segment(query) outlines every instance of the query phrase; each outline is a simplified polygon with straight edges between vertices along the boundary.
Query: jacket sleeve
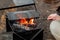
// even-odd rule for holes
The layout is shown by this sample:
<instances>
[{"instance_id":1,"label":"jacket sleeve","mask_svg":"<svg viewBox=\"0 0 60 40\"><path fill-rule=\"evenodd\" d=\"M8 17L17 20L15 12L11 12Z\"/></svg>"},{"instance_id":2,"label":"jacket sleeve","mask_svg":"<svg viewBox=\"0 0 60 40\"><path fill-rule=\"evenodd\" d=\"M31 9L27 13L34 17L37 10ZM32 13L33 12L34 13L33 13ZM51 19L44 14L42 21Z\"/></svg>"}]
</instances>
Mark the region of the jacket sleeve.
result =
<instances>
[{"instance_id":1,"label":"jacket sleeve","mask_svg":"<svg viewBox=\"0 0 60 40\"><path fill-rule=\"evenodd\" d=\"M57 13L60 17L60 6L59 6L56 11L57 11Z\"/></svg>"}]
</instances>

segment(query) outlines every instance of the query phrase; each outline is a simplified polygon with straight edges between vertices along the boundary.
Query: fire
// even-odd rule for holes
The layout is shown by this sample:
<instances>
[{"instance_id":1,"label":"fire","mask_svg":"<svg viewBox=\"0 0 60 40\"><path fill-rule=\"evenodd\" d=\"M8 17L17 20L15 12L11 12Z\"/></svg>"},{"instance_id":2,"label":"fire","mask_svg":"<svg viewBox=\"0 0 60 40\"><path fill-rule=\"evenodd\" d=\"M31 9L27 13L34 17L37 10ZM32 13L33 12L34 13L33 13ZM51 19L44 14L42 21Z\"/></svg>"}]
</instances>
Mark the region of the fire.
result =
<instances>
[{"instance_id":1,"label":"fire","mask_svg":"<svg viewBox=\"0 0 60 40\"><path fill-rule=\"evenodd\" d=\"M22 24L28 24L28 21L25 19L21 19L20 22Z\"/></svg>"},{"instance_id":2,"label":"fire","mask_svg":"<svg viewBox=\"0 0 60 40\"><path fill-rule=\"evenodd\" d=\"M34 19L30 19L29 24L34 24Z\"/></svg>"},{"instance_id":3,"label":"fire","mask_svg":"<svg viewBox=\"0 0 60 40\"><path fill-rule=\"evenodd\" d=\"M34 19L32 19L28 20L24 18L25 19L22 19L20 20L20 24L27 24L25 25L32 24L30 25L34 24Z\"/></svg>"}]
</instances>

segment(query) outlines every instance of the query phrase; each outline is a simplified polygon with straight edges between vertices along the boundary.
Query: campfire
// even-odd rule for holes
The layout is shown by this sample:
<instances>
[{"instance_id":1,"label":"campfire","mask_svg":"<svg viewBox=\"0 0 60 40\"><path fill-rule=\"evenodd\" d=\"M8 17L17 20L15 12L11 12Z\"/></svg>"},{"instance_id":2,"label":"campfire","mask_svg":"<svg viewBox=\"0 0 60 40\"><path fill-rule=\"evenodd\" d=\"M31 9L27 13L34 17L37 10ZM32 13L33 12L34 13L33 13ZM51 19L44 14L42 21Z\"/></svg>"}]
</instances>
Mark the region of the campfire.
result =
<instances>
[{"instance_id":1,"label":"campfire","mask_svg":"<svg viewBox=\"0 0 60 40\"><path fill-rule=\"evenodd\" d=\"M20 25L24 25L28 26L30 23L30 25L34 25L35 23L34 24L34 19L33 18L29 19L24 19L26 18L16 21L19 22Z\"/></svg>"},{"instance_id":2,"label":"campfire","mask_svg":"<svg viewBox=\"0 0 60 40\"><path fill-rule=\"evenodd\" d=\"M17 29L22 30L20 29L25 30L32 30L36 29L37 26L36 21L38 17L39 19L39 15L36 11L35 13L35 10L30 10L28 11L21 11L9 13L8 12L7 17L11 26L13 26L12 29L17 30L15 29L19 30Z\"/></svg>"},{"instance_id":3,"label":"campfire","mask_svg":"<svg viewBox=\"0 0 60 40\"><path fill-rule=\"evenodd\" d=\"M35 25L34 18L29 18L31 19L22 18L24 19L17 20L17 22L20 26L19 27L23 28L24 26L24 29L28 30L33 27L35 27Z\"/></svg>"}]
</instances>

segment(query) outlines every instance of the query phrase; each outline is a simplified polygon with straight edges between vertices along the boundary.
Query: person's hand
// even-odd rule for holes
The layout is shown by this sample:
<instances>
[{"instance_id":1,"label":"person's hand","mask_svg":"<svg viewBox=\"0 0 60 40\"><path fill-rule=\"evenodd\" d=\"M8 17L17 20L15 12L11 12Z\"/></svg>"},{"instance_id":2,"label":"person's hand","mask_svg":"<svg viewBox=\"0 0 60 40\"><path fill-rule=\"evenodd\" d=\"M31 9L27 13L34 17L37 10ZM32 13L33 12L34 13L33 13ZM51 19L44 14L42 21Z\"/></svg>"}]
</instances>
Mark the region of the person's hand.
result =
<instances>
[{"instance_id":1,"label":"person's hand","mask_svg":"<svg viewBox=\"0 0 60 40\"><path fill-rule=\"evenodd\" d=\"M48 16L47 20L60 20L60 16L57 14L52 14Z\"/></svg>"}]
</instances>

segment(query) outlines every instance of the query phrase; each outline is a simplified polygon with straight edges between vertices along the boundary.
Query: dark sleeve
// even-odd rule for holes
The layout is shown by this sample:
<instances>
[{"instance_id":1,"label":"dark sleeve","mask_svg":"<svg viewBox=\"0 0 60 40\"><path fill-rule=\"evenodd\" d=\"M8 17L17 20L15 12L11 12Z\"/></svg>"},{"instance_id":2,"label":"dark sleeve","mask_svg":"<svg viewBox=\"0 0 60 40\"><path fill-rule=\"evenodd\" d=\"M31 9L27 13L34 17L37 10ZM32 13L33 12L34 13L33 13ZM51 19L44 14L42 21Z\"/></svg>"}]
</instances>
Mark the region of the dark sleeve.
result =
<instances>
[{"instance_id":1,"label":"dark sleeve","mask_svg":"<svg viewBox=\"0 0 60 40\"><path fill-rule=\"evenodd\" d=\"M56 11L57 11L57 13L60 17L60 6L59 6Z\"/></svg>"}]
</instances>

